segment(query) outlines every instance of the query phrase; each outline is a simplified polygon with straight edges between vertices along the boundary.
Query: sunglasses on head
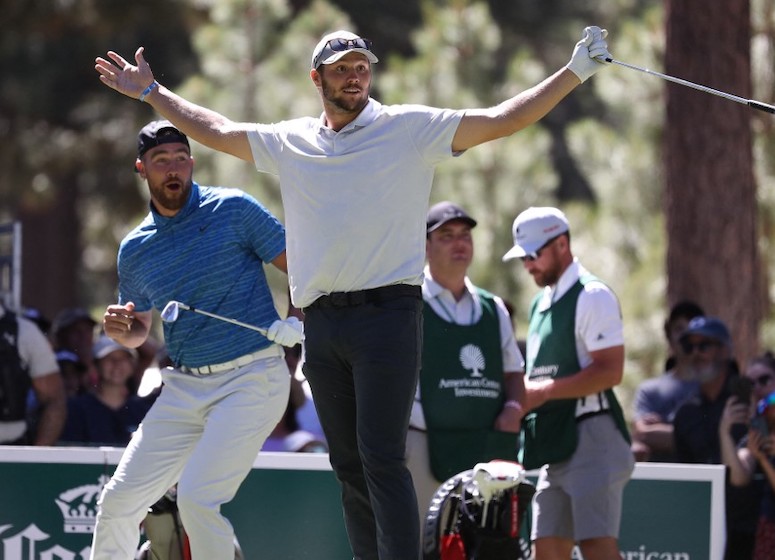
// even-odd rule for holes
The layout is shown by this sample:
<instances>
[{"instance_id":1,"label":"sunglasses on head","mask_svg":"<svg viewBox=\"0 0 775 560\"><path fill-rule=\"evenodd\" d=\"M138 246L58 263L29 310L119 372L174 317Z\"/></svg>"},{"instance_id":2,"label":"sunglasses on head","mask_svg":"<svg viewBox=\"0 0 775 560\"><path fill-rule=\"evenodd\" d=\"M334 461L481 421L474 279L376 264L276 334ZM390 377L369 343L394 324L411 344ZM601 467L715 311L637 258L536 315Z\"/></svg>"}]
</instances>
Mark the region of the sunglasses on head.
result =
<instances>
[{"instance_id":1,"label":"sunglasses on head","mask_svg":"<svg viewBox=\"0 0 775 560\"><path fill-rule=\"evenodd\" d=\"M350 39L336 38L328 41L315 60L315 67L318 67L323 56L327 49L336 52L341 52L358 48L371 51L373 44L371 40L362 38Z\"/></svg>"},{"instance_id":2,"label":"sunglasses on head","mask_svg":"<svg viewBox=\"0 0 775 560\"><path fill-rule=\"evenodd\" d=\"M711 341L707 340L698 342L694 342L688 341L681 341L681 346L683 350L686 354L691 354L695 349L702 353L704 353L711 349L719 346L719 343L715 341Z\"/></svg>"},{"instance_id":3,"label":"sunglasses on head","mask_svg":"<svg viewBox=\"0 0 775 560\"><path fill-rule=\"evenodd\" d=\"M528 253L521 257L519 257L521 261L526 262L532 262L540 258L543 251L545 249L556 240L564 234L564 233L551 238L539 248L532 252Z\"/></svg>"}]
</instances>

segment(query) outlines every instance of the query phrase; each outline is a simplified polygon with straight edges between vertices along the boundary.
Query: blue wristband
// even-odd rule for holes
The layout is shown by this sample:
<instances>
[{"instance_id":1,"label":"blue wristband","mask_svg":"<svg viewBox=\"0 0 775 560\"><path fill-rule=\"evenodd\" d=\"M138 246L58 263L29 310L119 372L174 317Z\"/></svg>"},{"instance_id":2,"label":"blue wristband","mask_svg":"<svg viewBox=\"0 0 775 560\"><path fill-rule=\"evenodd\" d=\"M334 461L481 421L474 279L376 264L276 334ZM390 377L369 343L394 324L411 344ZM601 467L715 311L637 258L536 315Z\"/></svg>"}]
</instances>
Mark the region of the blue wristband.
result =
<instances>
[{"instance_id":1,"label":"blue wristband","mask_svg":"<svg viewBox=\"0 0 775 560\"><path fill-rule=\"evenodd\" d=\"M159 86L159 84L155 79L150 85L146 87L144 91L140 94L139 99L139 101L144 102L146 96L150 94L155 88Z\"/></svg>"}]
</instances>

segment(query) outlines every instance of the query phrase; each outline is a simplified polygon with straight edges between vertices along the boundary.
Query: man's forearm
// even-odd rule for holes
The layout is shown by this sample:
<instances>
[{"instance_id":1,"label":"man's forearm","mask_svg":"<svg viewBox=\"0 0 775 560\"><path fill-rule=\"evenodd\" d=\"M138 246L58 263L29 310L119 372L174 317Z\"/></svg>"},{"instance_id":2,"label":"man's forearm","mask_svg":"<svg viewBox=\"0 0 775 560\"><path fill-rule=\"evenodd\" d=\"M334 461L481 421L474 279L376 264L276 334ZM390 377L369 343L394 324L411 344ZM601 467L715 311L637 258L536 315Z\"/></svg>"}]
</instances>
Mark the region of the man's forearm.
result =
<instances>
[{"instance_id":1,"label":"man's forearm","mask_svg":"<svg viewBox=\"0 0 775 560\"><path fill-rule=\"evenodd\" d=\"M55 445L61 434L64 425L66 413L66 406L64 401L57 400L44 404L39 418L35 436L34 445L39 446L48 446Z\"/></svg>"},{"instance_id":2,"label":"man's forearm","mask_svg":"<svg viewBox=\"0 0 775 560\"><path fill-rule=\"evenodd\" d=\"M215 150L230 154L248 161L252 161L252 157L246 137L244 127L237 124L217 112L191 102L176 94L161 84L144 100L152 106L158 113L171 122L182 132L192 139Z\"/></svg>"}]
</instances>

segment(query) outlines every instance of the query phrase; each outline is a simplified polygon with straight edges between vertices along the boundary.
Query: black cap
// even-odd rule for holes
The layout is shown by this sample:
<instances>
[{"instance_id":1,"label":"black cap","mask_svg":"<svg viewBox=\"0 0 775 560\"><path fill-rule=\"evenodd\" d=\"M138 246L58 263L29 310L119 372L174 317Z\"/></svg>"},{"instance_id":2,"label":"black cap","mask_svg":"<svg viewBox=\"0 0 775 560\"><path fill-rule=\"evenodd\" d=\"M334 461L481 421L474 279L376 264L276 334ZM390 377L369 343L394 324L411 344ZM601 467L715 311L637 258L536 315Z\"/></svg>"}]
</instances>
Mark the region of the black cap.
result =
<instances>
[{"instance_id":1,"label":"black cap","mask_svg":"<svg viewBox=\"0 0 775 560\"><path fill-rule=\"evenodd\" d=\"M96 326L97 322L93 319L88 311L82 308L64 308L55 317L52 324L51 331L54 336L58 336L61 331L80 321L85 321L91 323L92 326Z\"/></svg>"},{"instance_id":2,"label":"black cap","mask_svg":"<svg viewBox=\"0 0 775 560\"><path fill-rule=\"evenodd\" d=\"M138 158L140 158L149 150L159 145L167 143L183 143L190 149L188 138L181 132L170 122L166 120L160 120L151 122L142 128L138 136Z\"/></svg>"},{"instance_id":3,"label":"black cap","mask_svg":"<svg viewBox=\"0 0 775 560\"><path fill-rule=\"evenodd\" d=\"M459 206L449 201L444 201L436 204L431 207L428 212L426 222L428 234L450 221L455 220L459 220L465 222L472 228L476 226L477 222L472 218Z\"/></svg>"}]
</instances>

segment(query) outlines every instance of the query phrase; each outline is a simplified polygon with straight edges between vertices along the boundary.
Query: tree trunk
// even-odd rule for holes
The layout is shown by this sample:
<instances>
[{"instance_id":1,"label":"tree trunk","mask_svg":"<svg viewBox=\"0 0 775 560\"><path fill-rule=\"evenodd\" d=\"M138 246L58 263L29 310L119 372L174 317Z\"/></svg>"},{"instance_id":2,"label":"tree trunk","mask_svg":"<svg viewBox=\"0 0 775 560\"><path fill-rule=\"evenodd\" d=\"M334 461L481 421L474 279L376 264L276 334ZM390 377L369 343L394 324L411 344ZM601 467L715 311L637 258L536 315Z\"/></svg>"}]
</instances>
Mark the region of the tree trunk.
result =
<instances>
[{"instance_id":1,"label":"tree trunk","mask_svg":"<svg viewBox=\"0 0 775 560\"><path fill-rule=\"evenodd\" d=\"M720 317L729 327L733 337L735 355L742 364L759 350L759 327L767 306L762 264L757 245L757 209L752 150L751 110L741 104L669 82L668 86L664 150L666 182L664 200L668 241L667 253L668 305L685 298L696 300L710 314ZM726 0L709 4L706 0L666 0L666 44L665 67L667 74L747 98L751 97L750 58L750 0Z\"/></svg>"},{"instance_id":2,"label":"tree trunk","mask_svg":"<svg viewBox=\"0 0 775 560\"><path fill-rule=\"evenodd\" d=\"M81 269L81 255L79 234L82 230L76 207L78 196L75 173L69 173L65 176L55 177L54 197L48 198L28 194L22 201L17 212L22 224L22 302L24 306L38 308L51 320L62 308L81 305L82 300L78 291L78 274Z\"/></svg>"}]
</instances>

